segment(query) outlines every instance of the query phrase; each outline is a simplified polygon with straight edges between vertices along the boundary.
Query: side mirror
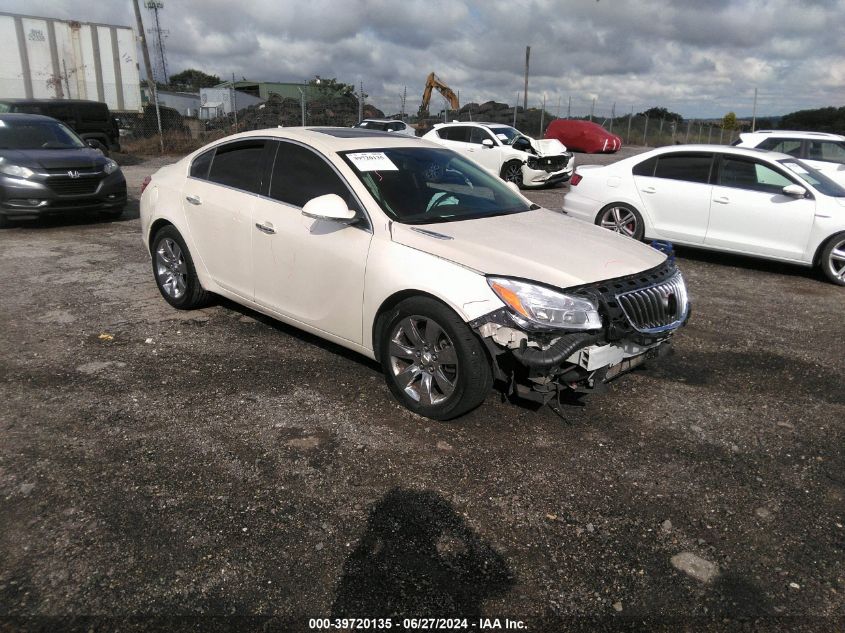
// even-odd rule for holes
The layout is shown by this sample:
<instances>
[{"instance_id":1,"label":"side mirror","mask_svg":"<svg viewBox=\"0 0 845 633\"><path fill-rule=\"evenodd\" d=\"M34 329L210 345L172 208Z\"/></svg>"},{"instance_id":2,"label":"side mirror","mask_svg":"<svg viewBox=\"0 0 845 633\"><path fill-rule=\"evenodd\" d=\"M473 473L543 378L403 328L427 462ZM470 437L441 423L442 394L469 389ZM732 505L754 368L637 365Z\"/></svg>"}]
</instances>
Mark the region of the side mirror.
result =
<instances>
[{"instance_id":1,"label":"side mirror","mask_svg":"<svg viewBox=\"0 0 845 633\"><path fill-rule=\"evenodd\" d=\"M796 198L802 198L806 196L807 190L803 187L799 185L795 184L791 184L786 186L782 190L783 194L789 196Z\"/></svg>"},{"instance_id":2,"label":"side mirror","mask_svg":"<svg viewBox=\"0 0 845 633\"><path fill-rule=\"evenodd\" d=\"M346 224L350 224L354 222L356 218L355 212L349 209L346 203L341 197L336 194L327 194L309 200L302 209L302 215L314 219L331 221Z\"/></svg>"},{"instance_id":3,"label":"side mirror","mask_svg":"<svg viewBox=\"0 0 845 633\"><path fill-rule=\"evenodd\" d=\"M485 139L482 141L482 145L487 148L493 148L494 144L492 140L490 139Z\"/></svg>"}]
</instances>

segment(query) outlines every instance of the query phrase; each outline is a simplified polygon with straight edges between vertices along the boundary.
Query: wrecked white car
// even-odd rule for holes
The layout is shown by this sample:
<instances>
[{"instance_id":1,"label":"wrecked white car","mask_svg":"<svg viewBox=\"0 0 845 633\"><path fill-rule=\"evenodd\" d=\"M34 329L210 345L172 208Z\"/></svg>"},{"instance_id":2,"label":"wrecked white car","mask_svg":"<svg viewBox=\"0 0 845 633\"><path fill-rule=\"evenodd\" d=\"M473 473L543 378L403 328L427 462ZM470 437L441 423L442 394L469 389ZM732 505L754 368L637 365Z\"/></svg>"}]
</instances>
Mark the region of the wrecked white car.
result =
<instances>
[{"instance_id":1,"label":"wrecked white car","mask_svg":"<svg viewBox=\"0 0 845 633\"><path fill-rule=\"evenodd\" d=\"M216 141L146 178L140 206L143 244L152 258L152 274L164 299L178 310L201 307L215 293L381 362L390 392L409 410L434 419L452 419L483 403L495 382L512 394L546 403L564 392L592 390L667 349L672 334L687 321L689 306L684 278L665 254L634 240L539 207L471 160L433 143L389 133L347 128L277 128L243 133ZM297 362L282 355L281 368Z\"/></svg>"},{"instance_id":2,"label":"wrecked white car","mask_svg":"<svg viewBox=\"0 0 845 633\"><path fill-rule=\"evenodd\" d=\"M491 172L505 180L526 188L548 186L569 181L575 166L574 157L561 142L555 139L534 140L508 125L492 123L457 122L437 125L423 137L460 153L480 164Z\"/></svg>"}]
</instances>

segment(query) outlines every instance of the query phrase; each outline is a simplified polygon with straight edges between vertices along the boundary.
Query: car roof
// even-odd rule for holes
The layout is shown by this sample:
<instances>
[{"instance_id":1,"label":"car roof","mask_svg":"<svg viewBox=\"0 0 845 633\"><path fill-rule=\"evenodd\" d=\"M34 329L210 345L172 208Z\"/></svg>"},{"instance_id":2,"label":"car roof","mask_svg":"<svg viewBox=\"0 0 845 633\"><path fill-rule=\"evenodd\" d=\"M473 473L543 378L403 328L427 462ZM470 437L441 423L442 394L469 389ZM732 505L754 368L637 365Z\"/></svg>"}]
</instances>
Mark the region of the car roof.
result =
<instances>
[{"instance_id":1,"label":"car roof","mask_svg":"<svg viewBox=\"0 0 845 633\"><path fill-rule=\"evenodd\" d=\"M750 148L713 144L687 144L685 145L674 145L657 148L648 152L631 157L633 159L655 156L667 153L676 152L714 152L731 154L756 158L763 157L769 160L775 161L784 159L795 160L796 157L783 153L764 150L757 148Z\"/></svg>"},{"instance_id":2,"label":"car roof","mask_svg":"<svg viewBox=\"0 0 845 633\"><path fill-rule=\"evenodd\" d=\"M410 147L418 147L423 146L443 150L442 146L419 138L387 132L368 130L364 128L332 127L278 127L250 131L228 136L212 145L218 145L222 142L259 137L271 137L280 139L297 141L313 147L325 153L359 150L363 151L387 148Z\"/></svg>"},{"instance_id":3,"label":"car roof","mask_svg":"<svg viewBox=\"0 0 845 633\"><path fill-rule=\"evenodd\" d=\"M40 121L60 123L57 119L44 115L25 113L0 113L0 120L32 121Z\"/></svg>"},{"instance_id":4,"label":"car roof","mask_svg":"<svg viewBox=\"0 0 845 633\"><path fill-rule=\"evenodd\" d=\"M367 122L390 123L394 123L398 122L401 123L405 123L402 121L397 119L379 118L366 118L360 122Z\"/></svg>"},{"instance_id":5,"label":"car roof","mask_svg":"<svg viewBox=\"0 0 845 633\"><path fill-rule=\"evenodd\" d=\"M845 140L845 136L824 132L789 130L755 130L757 131L743 133L742 136L762 135L774 137L787 137L810 138L820 138L836 140Z\"/></svg>"}]
</instances>

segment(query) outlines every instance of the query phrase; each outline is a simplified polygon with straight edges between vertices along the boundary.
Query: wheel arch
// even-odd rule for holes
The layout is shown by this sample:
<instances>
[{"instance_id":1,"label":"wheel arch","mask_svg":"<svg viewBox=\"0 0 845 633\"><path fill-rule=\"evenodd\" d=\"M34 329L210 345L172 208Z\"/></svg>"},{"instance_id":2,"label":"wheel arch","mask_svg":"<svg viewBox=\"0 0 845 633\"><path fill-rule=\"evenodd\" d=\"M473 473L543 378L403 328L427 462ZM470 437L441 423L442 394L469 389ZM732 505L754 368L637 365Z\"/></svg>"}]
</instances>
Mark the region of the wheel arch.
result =
<instances>
[{"instance_id":1,"label":"wheel arch","mask_svg":"<svg viewBox=\"0 0 845 633\"><path fill-rule=\"evenodd\" d=\"M455 312L460 318L466 322L466 318L462 311L456 306L440 297L425 291L417 289L404 289L394 293L383 300L379 307L375 312L372 323L372 341L375 358L379 359L381 333L384 326L385 318L398 304L407 299L417 297L423 297L431 299L445 306Z\"/></svg>"},{"instance_id":2,"label":"wheel arch","mask_svg":"<svg viewBox=\"0 0 845 633\"><path fill-rule=\"evenodd\" d=\"M148 235L147 244L148 251L152 254L152 245L156 235L164 226L174 226L178 232L178 228L170 221L162 218L158 218L153 223L150 228Z\"/></svg>"},{"instance_id":3,"label":"wheel arch","mask_svg":"<svg viewBox=\"0 0 845 633\"><path fill-rule=\"evenodd\" d=\"M843 229L832 233L822 240L820 242L816 249L815 253L812 260L812 266L817 267L821 266L821 256L824 250L832 241L841 236L845 236L845 229Z\"/></svg>"}]
</instances>

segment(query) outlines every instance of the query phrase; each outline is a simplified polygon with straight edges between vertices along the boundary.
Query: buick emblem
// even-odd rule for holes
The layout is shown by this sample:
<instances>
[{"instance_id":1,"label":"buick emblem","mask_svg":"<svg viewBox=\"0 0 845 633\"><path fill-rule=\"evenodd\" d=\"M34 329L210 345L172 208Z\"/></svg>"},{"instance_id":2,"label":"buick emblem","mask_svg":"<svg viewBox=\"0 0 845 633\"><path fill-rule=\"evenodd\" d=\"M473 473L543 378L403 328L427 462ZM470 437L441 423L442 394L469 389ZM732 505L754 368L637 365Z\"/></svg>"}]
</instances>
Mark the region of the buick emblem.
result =
<instances>
[{"instance_id":1,"label":"buick emblem","mask_svg":"<svg viewBox=\"0 0 845 633\"><path fill-rule=\"evenodd\" d=\"M72 179L76 179L80 177L80 175L79 171L75 170L69 170L67 173L70 178Z\"/></svg>"}]
</instances>

